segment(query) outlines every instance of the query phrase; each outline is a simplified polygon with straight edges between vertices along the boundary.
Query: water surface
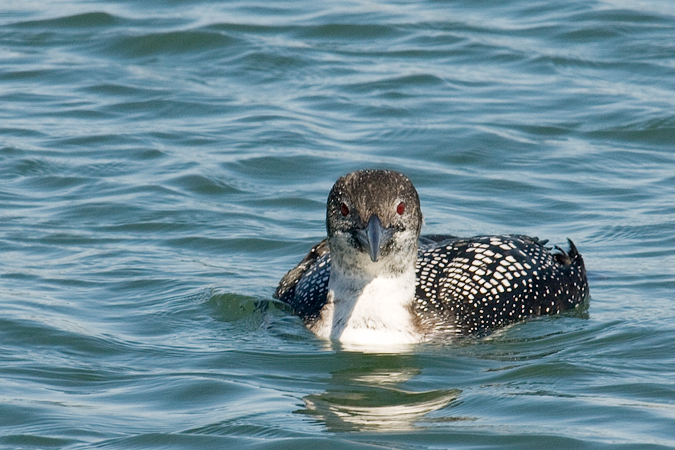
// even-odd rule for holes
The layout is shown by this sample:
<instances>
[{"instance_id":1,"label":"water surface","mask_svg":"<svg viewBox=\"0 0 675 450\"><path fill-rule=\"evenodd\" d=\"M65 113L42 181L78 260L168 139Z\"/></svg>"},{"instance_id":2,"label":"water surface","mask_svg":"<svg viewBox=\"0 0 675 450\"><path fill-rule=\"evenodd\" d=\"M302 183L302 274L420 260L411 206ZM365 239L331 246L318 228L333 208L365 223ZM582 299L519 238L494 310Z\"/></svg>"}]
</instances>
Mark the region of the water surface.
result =
<instances>
[{"instance_id":1,"label":"water surface","mask_svg":"<svg viewBox=\"0 0 675 450\"><path fill-rule=\"evenodd\" d=\"M95 1L13 2L0 6L0 445L6 448L202 448L280 449L601 448L651 449L675 447L675 14L672 1L524 1L322 2ZM426 232L455 234L516 233L536 235L562 245L569 236L584 254L593 296L586 308L562 316L528 321L484 338L417 347L399 354L362 353L318 340L281 306L268 304L278 281L324 234L325 199L335 179L349 170L379 166L405 172L419 188Z\"/></svg>"}]
</instances>

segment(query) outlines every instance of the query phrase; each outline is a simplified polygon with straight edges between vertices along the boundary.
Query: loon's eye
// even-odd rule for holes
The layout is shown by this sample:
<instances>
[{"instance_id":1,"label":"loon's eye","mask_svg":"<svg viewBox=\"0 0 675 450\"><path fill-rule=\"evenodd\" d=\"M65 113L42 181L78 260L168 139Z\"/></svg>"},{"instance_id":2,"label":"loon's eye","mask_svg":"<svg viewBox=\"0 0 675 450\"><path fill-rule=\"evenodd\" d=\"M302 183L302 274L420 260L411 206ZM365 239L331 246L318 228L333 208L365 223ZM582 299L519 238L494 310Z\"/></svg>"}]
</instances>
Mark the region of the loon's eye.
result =
<instances>
[{"instance_id":1,"label":"loon's eye","mask_svg":"<svg viewBox=\"0 0 675 450\"><path fill-rule=\"evenodd\" d=\"M350 211L348 206L344 203L341 203L340 208L341 213L343 216L347 216L348 215Z\"/></svg>"},{"instance_id":2,"label":"loon's eye","mask_svg":"<svg viewBox=\"0 0 675 450\"><path fill-rule=\"evenodd\" d=\"M397 207L396 210L396 211L398 215L402 215L404 213L405 209L405 204L404 202L400 202Z\"/></svg>"}]
</instances>

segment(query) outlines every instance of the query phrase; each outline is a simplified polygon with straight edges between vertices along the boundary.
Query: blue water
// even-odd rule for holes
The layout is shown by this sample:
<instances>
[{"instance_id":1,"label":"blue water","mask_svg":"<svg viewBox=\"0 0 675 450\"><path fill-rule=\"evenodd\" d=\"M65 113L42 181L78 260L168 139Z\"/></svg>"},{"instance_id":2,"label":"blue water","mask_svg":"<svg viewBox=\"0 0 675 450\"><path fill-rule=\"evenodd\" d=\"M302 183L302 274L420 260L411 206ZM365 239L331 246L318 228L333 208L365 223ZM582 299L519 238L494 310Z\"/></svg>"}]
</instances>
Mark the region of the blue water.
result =
<instances>
[{"instance_id":1,"label":"blue water","mask_svg":"<svg viewBox=\"0 0 675 450\"><path fill-rule=\"evenodd\" d=\"M3 448L217 449L547 449L675 449L675 4L669 0L476 1L218 2L177 0L92 2L4 2L0 7L0 444ZM359 353L317 339L287 310L269 301L278 281L324 234L325 199L336 177L367 166L389 168L408 174L420 192L427 234L524 233L562 245L569 236L583 253L589 273L592 300L580 311L518 324L482 339L423 345L403 354Z\"/></svg>"}]
</instances>

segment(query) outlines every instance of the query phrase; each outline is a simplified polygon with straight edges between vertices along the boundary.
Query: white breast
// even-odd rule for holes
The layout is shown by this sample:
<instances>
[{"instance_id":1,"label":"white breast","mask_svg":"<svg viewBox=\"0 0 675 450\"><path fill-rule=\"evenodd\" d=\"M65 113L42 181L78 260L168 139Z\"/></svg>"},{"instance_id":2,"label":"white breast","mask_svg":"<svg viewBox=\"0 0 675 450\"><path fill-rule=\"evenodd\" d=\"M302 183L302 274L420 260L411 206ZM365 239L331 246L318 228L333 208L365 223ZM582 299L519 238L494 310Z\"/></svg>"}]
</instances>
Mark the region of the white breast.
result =
<instances>
[{"instance_id":1,"label":"white breast","mask_svg":"<svg viewBox=\"0 0 675 450\"><path fill-rule=\"evenodd\" d=\"M423 337L416 329L411 308L415 293L415 274L414 270L395 276L380 276L360 278L348 277L337 268L332 267L327 303L322 311L320 319L309 328L319 336L325 338L336 339L344 343L372 346L381 346L416 343L422 341Z\"/></svg>"}]
</instances>

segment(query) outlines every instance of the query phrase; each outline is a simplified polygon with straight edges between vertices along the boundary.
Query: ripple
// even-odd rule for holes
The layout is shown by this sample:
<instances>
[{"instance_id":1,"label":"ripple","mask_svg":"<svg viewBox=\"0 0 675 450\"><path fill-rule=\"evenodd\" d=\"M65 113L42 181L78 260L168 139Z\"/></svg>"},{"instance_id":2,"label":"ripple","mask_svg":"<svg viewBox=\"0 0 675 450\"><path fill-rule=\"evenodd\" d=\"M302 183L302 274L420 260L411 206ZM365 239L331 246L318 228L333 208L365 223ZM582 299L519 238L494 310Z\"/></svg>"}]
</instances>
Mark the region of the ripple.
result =
<instances>
[{"instance_id":1,"label":"ripple","mask_svg":"<svg viewBox=\"0 0 675 450\"><path fill-rule=\"evenodd\" d=\"M24 28L63 28L67 29L78 28L84 28L107 27L114 25L118 25L124 22L120 18L111 14L103 12L91 12L87 13L79 14L48 19L27 21L16 23L13 26Z\"/></svg>"},{"instance_id":2,"label":"ripple","mask_svg":"<svg viewBox=\"0 0 675 450\"><path fill-rule=\"evenodd\" d=\"M383 38L390 39L403 35L395 27L383 25L367 24L339 23L330 23L316 26L300 28L295 34L300 37L316 39L326 39L330 40L341 39L345 40L350 43L356 40L360 40L369 42L373 39L378 39Z\"/></svg>"},{"instance_id":3,"label":"ripple","mask_svg":"<svg viewBox=\"0 0 675 450\"><path fill-rule=\"evenodd\" d=\"M360 431L376 431L380 432L393 431L400 432L415 429L417 422L422 421L430 413L446 407L458 398L460 391L444 391L413 393L389 390L379 391L371 391L365 392L329 392L318 395L309 396L304 399L306 409L301 412L318 418L326 424L327 429L333 432Z\"/></svg>"},{"instance_id":4,"label":"ripple","mask_svg":"<svg viewBox=\"0 0 675 450\"><path fill-rule=\"evenodd\" d=\"M192 174L190 175L185 175L169 180L169 184L196 194L205 195L225 195L240 192L239 190L220 181L213 180L204 176L197 174Z\"/></svg>"},{"instance_id":5,"label":"ripple","mask_svg":"<svg viewBox=\"0 0 675 450\"><path fill-rule=\"evenodd\" d=\"M169 0L158 3L12 3L0 20L0 119L0 257L0 391L3 428L0 446L82 448L363 448L472 448L669 447L672 430L674 234L673 23L668 2L542 2L310 3L192 2ZM520 323L485 338L418 345L397 354L369 354L315 338L288 309L270 298L279 278L325 235L325 199L336 177L363 167L386 167L409 174L420 191L428 234L528 233L560 243L570 234L583 253L590 275L592 300L571 314Z\"/></svg>"},{"instance_id":6,"label":"ripple","mask_svg":"<svg viewBox=\"0 0 675 450\"><path fill-rule=\"evenodd\" d=\"M109 48L111 53L133 58L143 58L155 55L189 55L193 57L197 54L216 50L241 44L236 38L206 30L182 30L176 31L160 32L138 36L127 36L121 37L112 42Z\"/></svg>"}]
</instances>

